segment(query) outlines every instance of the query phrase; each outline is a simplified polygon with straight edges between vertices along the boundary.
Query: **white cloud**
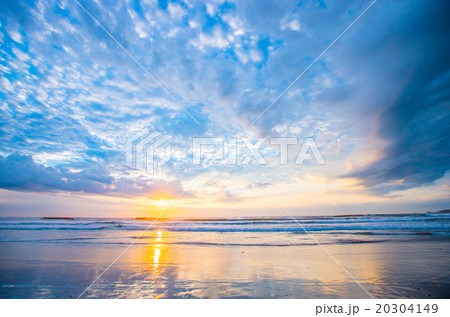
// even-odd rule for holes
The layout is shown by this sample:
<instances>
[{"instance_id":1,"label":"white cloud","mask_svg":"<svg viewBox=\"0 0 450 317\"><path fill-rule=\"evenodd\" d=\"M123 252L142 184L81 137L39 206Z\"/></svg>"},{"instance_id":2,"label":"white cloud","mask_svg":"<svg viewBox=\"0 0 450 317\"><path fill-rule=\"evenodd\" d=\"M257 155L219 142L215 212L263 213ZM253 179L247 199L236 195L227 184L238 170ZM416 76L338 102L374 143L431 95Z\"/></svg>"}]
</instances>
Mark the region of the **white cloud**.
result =
<instances>
[{"instance_id":1,"label":"white cloud","mask_svg":"<svg viewBox=\"0 0 450 317\"><path fill-rule=\"evenodd\" d=\"M199 23L195 22L197 21L191 20L188 22L190 28L194 29L199 27L200 26Z\"/></svg>"},{"instance_id":2,"label":"white cloud","mask_svg":"<svg viewBox=\"0 0 450 317\"><path fill-rule=\"evenodd\" d=\"M206 5L207 13L211 16L213 16L215 12L215 8L210 4L208 2Z\"/></svg>"},{"instance_id":3,"label":"white cloud","mask_svg":"<svg viewBox=\"0 0 450 317\"><path fill-rule=\"evenodd\" d=\"M135 26L135 30L139 37L140 38L147 38L148 36L148 34L145 29L146 25L141 21L136 21Z\"/></svg>"},{"instance_id":4,"label":"white cloud","mask_svg":"<svg viewBox=\"0 0 450 317\"><path fill-rule=\"evenodd\" d=\"M222 19L233 29L233 33L237 36L242 35L245 33L243 26L243 22L237 17L229 14L225 14Z\"/></svg>"},{"instance_id":5,"label":"white cloud","mask_svg":"<svg viewBox=\"0 0 450 317\"><path fill-rule=\"evenodd\" d=\"M250 55L251 60L256 63L261 62L263 59L263 57L261 53L257 50L251 50Z\"/></svg>"},{"instance_id":6,"label":"white cloud","mask_svg":"<svg viewBox=\"0 0 450 317\"><path fill-rule=\"evenodd\" d=\"M176 20L180 20L185 14L186 16L186 11L180 6L176 4L171 3L168 5L168 9L171 17L172 18Z\"/></svg>"},{"instance_id":7,"label":"white cloud","mask_svg":"<svg viewBox=\"0 0 450 317\"><path fill-rule=\"evenodd\" d=\"M236 50L235 53L239 60L244 64L246 64L247 63L249 59L247 55L245 54L240 50Z\"/></svg>"},{"instance_id":8,"label":"white cloud","mask_svg":"<svg viewBox=\"0 0 450 317\"><path fill-rule=\"evenodd\" d=\"M16 31L10 31L8 32L10 37L16 42L23 44L23 42L21 34Z\"/></svg>"},{"instance_id":9,"label":"white cloud","mask_svg":"<svg viewBox=\"0 0 450 317\"><path fill-rule=\"evenodd\" d=\"M299 21L295 19L288 22L284 21L282 21L280 26L282 30L284 30L288 29L294 31L300 31L301 27L301 25Z\"/></svg>"},{"instance_id":10,"label":"white cloud","mask_svg":"<svg viewBox=\"0 0 450 317\"><path fill-rule=\"evenodd\" d=\"M24 61L28 61L30 59L29 55L24 52L21 51L14 48L13 51L14 54L19 60Z\"/></svg>"},{"instance_id":11,"label":"white cloud","mask_svg":"<svg viewBox=\"0 0 450 317\"><path fill-rule=\"evenodd\" d=\"M229 41L223 36L223 32L218 28L216 28L213 33L213 35L209 35L204 33L200 33L197 39L191 41L191 44L195 47L200 50L204 50L205 47L219 48L222 49L228 46L229 45Z\"/></svg>"},{"instance_id":12,"label":"white cloud","mask_svg":"<svg viewBox=\"0 0 450 317\"><path fill-rule=\"evenodd\" d=\"M12 92L13 92L13 87L10 82L7 78L3 77L2 80L2 86L6 89Z\"/></svg>"},{"instance_id":13,"label":"white cloud","mask_svg":"<svg viewBox=\"0 0 450 317\"><path fill-rule=\"evenodd\" d=\"M176 36L180 30L177 26L176 28L172 28L167 34L167 37L172 38Z\"/></svg>"}]
</instances>

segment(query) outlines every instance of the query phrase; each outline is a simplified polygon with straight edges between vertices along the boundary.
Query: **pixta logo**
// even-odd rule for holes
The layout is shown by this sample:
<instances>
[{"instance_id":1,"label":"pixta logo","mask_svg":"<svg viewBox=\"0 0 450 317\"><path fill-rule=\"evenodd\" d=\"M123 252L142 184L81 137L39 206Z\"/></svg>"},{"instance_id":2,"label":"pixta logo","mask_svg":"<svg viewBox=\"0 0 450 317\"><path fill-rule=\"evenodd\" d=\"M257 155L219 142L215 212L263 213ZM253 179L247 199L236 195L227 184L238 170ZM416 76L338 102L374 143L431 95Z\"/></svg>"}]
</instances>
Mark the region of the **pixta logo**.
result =
<instances>
[{"instance_id":1,"label":"pixta logo","mask_svg":"<svg viewBox=\"0 0 450 317\"><path fill-rule=\"evenodd\" d=\"M246 165L252 162L258 165L266 165L267 163L262 153L264 146L268 141L273 147L279 147L279 161L280 165L287 165L290 152L293 149L288 146L290 145L300 149L294 154L296 158L294 164L301 165L308 160L315 160L317 164L324 166L325 162L313 138L307 138L300 142L296 137L286 137L260 138L255 140L245 137L242 138L193 138L192 149L194 165L199 165L203 162L220 161L225 161L229 165Z\"/></svg>"},{"instance_id":2,"label":"pixta logo","mask_svg":"<svg viewBox=\"0 0 450 317\"><path fill-rule=\"evenodd\" d=\"M279 155L278 161L280 165L286 165L290 163L301 165L306 161L312 161L324 166L325 162L313 138L299 140L295 137L280 137L252 139L247 137L233 137L229 138L217 137L194 137L191 144L187 143L183 150L185 154L185 162L195 165L201 165L205 163L209 165L246 165L252 163L258 165L268 165L265 156L273 157ZM172 153L170 144L171 136L160 132L148 129L144 129L130 135L126 140L126 159L129 166L143 170L152 175L157 174L158 170L170 161ZM192 161L189 160L189 153L192 153ZM272 150L270 154L266 154L269 149ZM274 152L274 147L280 150ZM291 153L294 149L296 153Z\"/></svg>"},{"instance_id":3,"label":"pixta logo","mask_svg":"<svg viewBox=\"0 0 450 317\"><path fill-rule=\"evenodd\" d=\"M157 171L169 161L171 157L171 146L167 143L171 138L171 136L160 132L147 129L143 129L130 135L126 140L126 161L128 165L134 168L141 169L152 175L157 174Z\"/></svg>"}]
</instances>

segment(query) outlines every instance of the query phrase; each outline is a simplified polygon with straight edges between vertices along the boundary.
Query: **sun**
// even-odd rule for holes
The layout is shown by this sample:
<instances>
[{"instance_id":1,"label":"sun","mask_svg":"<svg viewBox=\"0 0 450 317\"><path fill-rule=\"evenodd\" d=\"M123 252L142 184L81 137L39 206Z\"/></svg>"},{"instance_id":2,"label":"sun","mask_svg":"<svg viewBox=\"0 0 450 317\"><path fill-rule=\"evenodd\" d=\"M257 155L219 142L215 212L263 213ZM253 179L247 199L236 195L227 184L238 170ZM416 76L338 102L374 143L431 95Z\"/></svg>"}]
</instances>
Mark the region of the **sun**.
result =
<instances>
[{"instance_id":1,"label":"sun","mask_svg":"<svg viewBox=\"0 0 450 317\"><path fill-rule=\"evenodd\" d=\"M160 200L156 203L160 206L165 206L166 205L166 201L164 200Z\"/></svg>"}]
</instances>

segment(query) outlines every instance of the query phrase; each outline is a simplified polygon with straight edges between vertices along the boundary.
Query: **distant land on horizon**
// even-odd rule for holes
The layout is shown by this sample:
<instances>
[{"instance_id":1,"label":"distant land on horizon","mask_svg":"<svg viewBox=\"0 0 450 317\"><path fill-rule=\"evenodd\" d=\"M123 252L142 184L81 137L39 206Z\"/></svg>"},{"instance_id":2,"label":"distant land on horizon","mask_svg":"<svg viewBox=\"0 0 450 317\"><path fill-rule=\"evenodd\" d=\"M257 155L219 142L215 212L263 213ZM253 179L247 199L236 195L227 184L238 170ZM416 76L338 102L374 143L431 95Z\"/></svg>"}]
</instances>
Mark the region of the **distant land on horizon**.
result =
<instances>
[{"instance_id":1,"label":"distant land on horizon","mask_svg":"<svg viewBox=\"0 0 450 317\"><path fill-rule=\"evenodd\" d=\"M399 216L421 214L433 214L450 213L450 209L441 210L432 212L431 211L411 213L380 214L380 213L373 214L369 213L365 214L355 214L333 215L307 216L293 216L296 217L308 218L311 217L317 218L330 217L336 217L359 216L365 216L369 215L382 216ZM40 218L46 220L70 220L92 218L131 218L129 217L23 217L26 218ZM231 217L207 217L199 218L191 217L193 218L175 217L170 217L168 218L158 218L162 220L171 218L178 219L193 219L197 220L220 219L228 219ZM260 218L268 219L272 219L289 218L289 216L262 216L260 217L241 217L248 219L262 219ZM134 218L130 217L134 220L148 221L157 219L157 217L136 217ZM12 218L10 217L3 217L6 218ZM230 218L236 218L235 216Z\"/></svg>"}]
</instances>

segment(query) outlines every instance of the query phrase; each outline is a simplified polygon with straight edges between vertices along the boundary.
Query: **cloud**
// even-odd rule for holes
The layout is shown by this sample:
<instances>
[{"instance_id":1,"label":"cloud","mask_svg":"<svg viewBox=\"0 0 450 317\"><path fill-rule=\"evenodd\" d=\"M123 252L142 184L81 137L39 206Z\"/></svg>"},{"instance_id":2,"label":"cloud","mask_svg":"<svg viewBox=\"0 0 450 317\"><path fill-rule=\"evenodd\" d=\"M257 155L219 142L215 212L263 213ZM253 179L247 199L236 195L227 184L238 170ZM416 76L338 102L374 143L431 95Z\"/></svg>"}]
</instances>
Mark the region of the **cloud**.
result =
<instances>
[{"instance_id":1,"label":"cloud","mask_svg":"<svg viewBox=\"0 0 450 317\"><path fill-rule=\"evenodd\" d=\"M74 2L22 1L11 0L2 5L0 16L1 29L0 144L3 166L21 166L26 173L21 183L14 184L12 176L2 177L2 186L19 190L88 192L109 195L140 195L165 186L181 189L181 183L205 172L192 166L189 151L192 136L270 136L315 137L327 163L325 173L332 178L341 175L359 178L365 187L377 195L432 183L448 170L448 61L449 25L445 17L449 5L443 0L424 4L408 1L378 2L321 57L254 125L250 125L297 77L369 4L359 1L307 2L260 0L258 4L242 1L215 2L207 6L178 2L121 2L114 5L104 1L84 1L83 5L146 70L199 121L199 125L99 27ZM169 134L178 142L173 146L180 156L166 166L166 181L143 178L139 175L116 175L124 159L124 140L129 133L144 127ZM359 164L357 150L374 139L383 141L382 155L368 164ZM274 184L312 171L304 166L275 169ZM243 169L212 165L209 169L226 170L232 178L246 172L253 175L265 175L260 168ZM347 162L356 168L350 172L347 168ZM369 157L368 151L362 151L362 156Z\"/></svg>"},{"instance_id":2,"label":"cloud","mask_svg":"<svg viewBox=\"0 0 450 317\"><path fill-rule=\"evenodd\" d=\"M50 167L36 163L31 156L15 153L6 157L0 156L0 188L19 191L44 192L80 192L90 194L98 194L125 197L150 197L154 194L162 191L166 193L178 194L182 192L182 186L178 181L150 180L141 178L128 178L122 177L116 178L112 176L109 171L102 169L100 165L87 166L84 164L83 168L75 171L72 166Z\"/></svg>"},{"instance_id":3,"label":"cloud","mask_svg":"<svg viewBox=\"0 0 450 317\"><path fill-rule=\"evenodd\" d=\"M373 94L391 90L386 85L394 86L396 92L391 100L379 105L378 110L373 111L375 115L375 134L387 144L383 150L380 158L371 164L349 174L348 176L360 178L363 185L378 193L387 193L430 184L443 177L450 168L450 154L449 150L450 138L450 112L450 59L450 38L449 34L450 22L445 14L450 8L448 2L433 2L432 6L424 3L417 6L406 6L407 10L395 29L391 31L391 36L395 37L395 43L388 41L379 53L379 58L383 58L383 63L393 66L383 71L373 70L372 75L384 76L385 84L377 87ZM395 77L402 77L397 82Z\"/></svg>"},{"instance_id":4,"label":"cloud","mask_svg":"<svg viewBox=\"0 0 450 317\"><path fill-rule=\"evenodd\" d=\"M199 49L199 50L203 50L208 47L220 49L226 48L229 44L229 40L225 38L221 29L217 28L213 30L213 34L209 35L204 33L200 33L197 39L196 39L191 42L193 46Z\"/></svg>"},{"instance_id":5,"label":"cloud","mask_svg":"<svg viewBox=\"0 0 450 317\"><path fill-rule=\"evenodd\" d=\"M177 19L177 20L181 19L185 14L186 16L186 11L180 6L176 4L172 3L169 3L168 8L170 15L173 19Z\"/></svg>"},{"instance_id":6,"label":"cloud","mask_svg":"<svg viewBox=\"0 0 450 317\"><path fill-rule=\"evenodd\" d=\"M299 21L294 19L294 20L288 22L284 21L281 22L281 29L284 30L289 29L293 31L300 31L300 28L301 26Z\"/></svg>"}]
</instances>

